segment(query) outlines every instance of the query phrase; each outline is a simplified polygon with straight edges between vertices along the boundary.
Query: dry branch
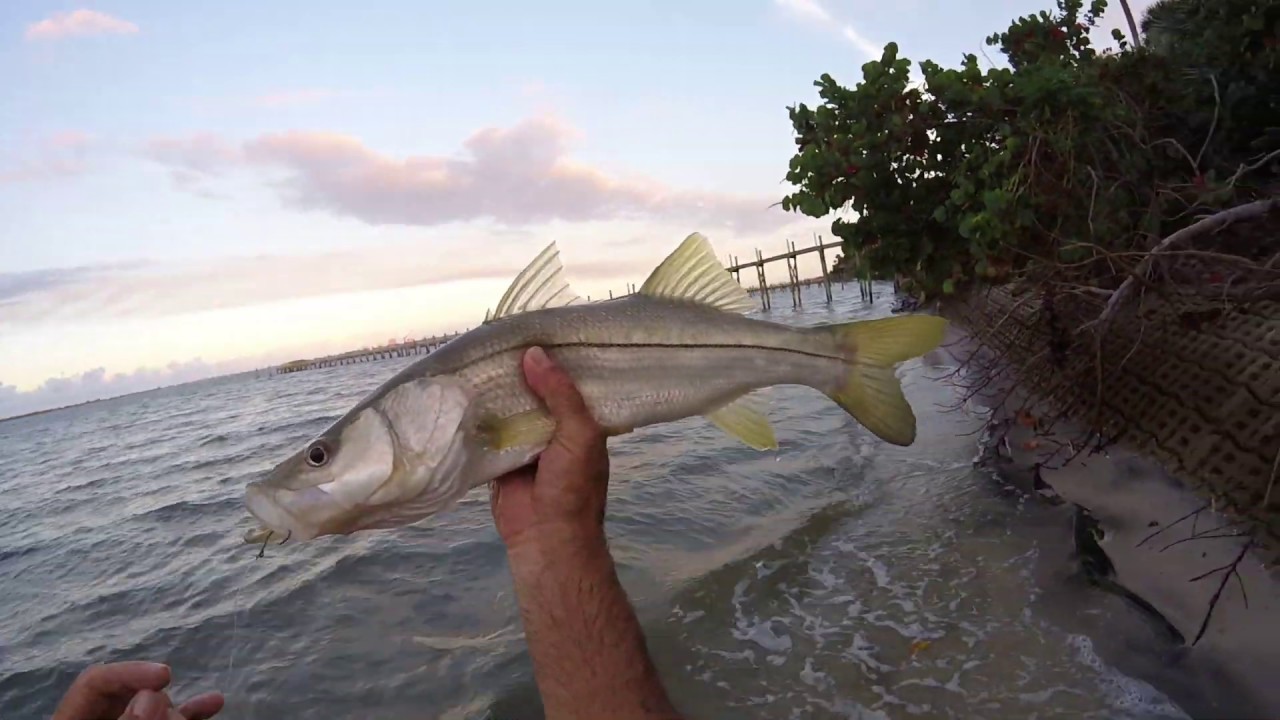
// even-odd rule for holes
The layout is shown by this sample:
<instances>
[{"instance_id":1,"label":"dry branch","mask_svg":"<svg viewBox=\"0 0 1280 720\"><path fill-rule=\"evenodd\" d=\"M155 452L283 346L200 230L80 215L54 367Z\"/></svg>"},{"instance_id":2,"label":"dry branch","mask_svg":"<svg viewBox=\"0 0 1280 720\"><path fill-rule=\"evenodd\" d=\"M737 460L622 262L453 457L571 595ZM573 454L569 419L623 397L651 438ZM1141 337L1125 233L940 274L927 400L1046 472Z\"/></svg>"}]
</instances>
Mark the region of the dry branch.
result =
<instances>
[{"instance_id":1,"label":"dry branch","mask_svg":"<svg viewBox=\"0 0 1280 720\"><path fill-rule=\"evenodd\" d=\"M1207 572L1190 579L1189 582L1196 582L1218 572L1223 572L1222 580L1211 598L1208 608L1200 627L1191 645L1195 646L1205 633L1213 613L1221 597L1223 591L1233 575L1237 578L1240 584L1242 594L1247 605L1247 599L1242 578L1238 575L1238 568L1248 551L1253 546L1254 540L1251 538L1243 543L1238 554L1231 563Z\"/></svg>"},{"instance_id":2,"label":"dry branch","mask_svg":"<svg viewBox=\"0 0 1280 720\"><path fill-rule=\"evenodd\" d=\"M1139 283L1144 283L1156 258L1176 244L1210 233L1235 222L1261 217L1280 205L1280 197L1271 197L1222 211L1204 218L1168 236L1159 243L1145 256L1132 273L1111 296L1099 317L1084 327L1098 326L1102 331L1108 327Z\"/></svg>"}]
</instances>

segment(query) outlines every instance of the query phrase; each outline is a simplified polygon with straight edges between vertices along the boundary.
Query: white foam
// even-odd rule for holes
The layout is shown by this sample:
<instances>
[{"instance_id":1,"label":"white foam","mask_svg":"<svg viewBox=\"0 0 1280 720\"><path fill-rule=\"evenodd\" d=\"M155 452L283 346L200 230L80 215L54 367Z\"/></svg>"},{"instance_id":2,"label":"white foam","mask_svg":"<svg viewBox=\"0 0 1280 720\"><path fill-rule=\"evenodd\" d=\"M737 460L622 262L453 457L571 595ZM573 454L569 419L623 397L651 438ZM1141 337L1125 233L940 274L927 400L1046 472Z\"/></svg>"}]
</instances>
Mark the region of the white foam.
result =
<instances>
[{"instance_id":1,"label":"white foam","mask_svg":"<svg viewBox=\"0 0 1280 720\"><path fill-rule=\"evenodd\" d=\"M813 657L806 658L805 665L799 676L801 681L808 685L821 689L827 687L831 682L829 677L826 673L813 670Z\"/></svg>"},{"instance_id":2,"label":"white foam","mask_svg":"<svg viewBox=\"0 0 1280 720\"><path fill-rule=\"evenodd\" d=\"M1104 694L1111 702L1114 707L1139 713L1144 717L1159 718L1172 718L1191 720L1190 716L1174 705L1165 697L1149 684L1122 674L1104 663L1094 650L1092 642L1087 636L1075 634L1068 636L1068 646L1072 648L1077 660L1099 673L1099 683Z\"/></svg>"}]
</instances>

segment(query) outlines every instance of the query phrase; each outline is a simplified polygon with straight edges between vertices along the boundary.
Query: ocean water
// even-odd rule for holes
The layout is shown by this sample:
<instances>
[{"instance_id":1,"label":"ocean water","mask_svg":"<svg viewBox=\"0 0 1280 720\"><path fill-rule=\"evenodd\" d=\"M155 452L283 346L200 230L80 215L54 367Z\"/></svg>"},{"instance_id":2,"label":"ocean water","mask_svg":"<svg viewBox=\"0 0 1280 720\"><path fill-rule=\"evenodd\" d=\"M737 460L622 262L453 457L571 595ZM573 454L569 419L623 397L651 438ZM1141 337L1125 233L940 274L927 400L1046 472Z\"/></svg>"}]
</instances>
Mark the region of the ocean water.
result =
<instances>
[{"instance_id":1,"label":"ocean water","mask_svg":"<svg viewBox=\"0 0 1280 720\"><path fill-rule=\"evenodd\" d=\"M1078 580L1071 557L1069 513L1028 499L977 461L983 420L976 411L947 409L959 394L945 379L953 361L937 353L904 365L900 374L920 421L919 440L909 449L880 443L814 390L786 387L767 392L781 448L775 454L750 451L698 418L643 430L611 442L613 463L608 528L622 577L645 627L652 652L677 704L694 718L1187 718L1174 699L1196 682L1167 670L1165 641L1132 608ZM226 718L537 718L541 713L504 560L482 492L448 514L405 528L268 548L264 557L239 539L250 524L241 502L243 488L412 358L277 376L243 374L0 423L0 719L45 718L76 673L89 663L145 658L172 664L178 695L216 688L227 694ZM887 287L874 304L862 303L852 284L828 307L819 287L807 288L802 311L778 292L769 320L806 325L890 314Z\"/></svg>"}]
</instances>

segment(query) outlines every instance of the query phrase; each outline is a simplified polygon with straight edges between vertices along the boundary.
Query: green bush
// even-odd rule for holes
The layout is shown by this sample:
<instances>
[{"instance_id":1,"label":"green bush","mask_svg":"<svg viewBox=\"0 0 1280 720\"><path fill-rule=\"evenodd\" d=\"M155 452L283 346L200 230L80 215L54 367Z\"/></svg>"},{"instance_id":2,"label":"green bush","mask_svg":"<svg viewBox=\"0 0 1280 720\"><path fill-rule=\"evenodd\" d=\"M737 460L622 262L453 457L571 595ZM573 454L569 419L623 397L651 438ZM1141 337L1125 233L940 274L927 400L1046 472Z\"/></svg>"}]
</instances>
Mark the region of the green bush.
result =
<instances>
[{"instance_id":1,"label":"green bush","mask_svg":"<svg viewBox=\"0 0 1280 720\"><path fill-rule=\"evenodd\" d=\"M786 177L797 189L782 200L782 208L821 218L836 210L853 210L855 220L836 219L831 230L844 241L845 254L878 271L895 273L924 294L947 293L966 283L1022 277L1113 288L1122 278L1114 253L1149 249L1156 239L1190 222L1199 210L1223 207L1257 195L1274 171L1266 165L1242 174L1239 167L1280 146L1266 128L1280 127L1277 40L1280 36L1280 0L1169 0L1145 20L1153 46L1103 54L1091 47L1088 35L1107 6L1104 0L1058 0L1057 12L1021 17L986 42L1001 49L1009 66L981 70L976 56L967 54L958 69L921 61L922 86L910 84L910 61L899 57L896 44L888 43L880 60L862 65L862 80L850 90L825 73L816 83L822 103L788 108L798 144Z\"/></svg>"}]
</instances>

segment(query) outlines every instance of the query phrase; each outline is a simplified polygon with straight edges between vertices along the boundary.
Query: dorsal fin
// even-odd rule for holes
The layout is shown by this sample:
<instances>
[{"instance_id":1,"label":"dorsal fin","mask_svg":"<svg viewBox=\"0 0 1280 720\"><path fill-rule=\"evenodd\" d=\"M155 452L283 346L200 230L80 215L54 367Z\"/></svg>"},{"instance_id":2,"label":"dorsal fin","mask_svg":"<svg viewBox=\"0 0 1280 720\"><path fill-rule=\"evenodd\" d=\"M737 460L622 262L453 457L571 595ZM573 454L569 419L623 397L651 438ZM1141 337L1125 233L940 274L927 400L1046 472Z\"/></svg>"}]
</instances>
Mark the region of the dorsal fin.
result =
<instances>
[{"instance_id":1,"label":"dorsal fin","mask_svg":"<svg viewBox=\"0 0 1280 720\"><path fill-rule=\"evenodd\" d=\"M718 261L708 241L698 232L688 236L677 249L656 267L640 289L638 293L654 297L695 302L729 312L745 313L755 307L747 293Z\"/></svg>"},{"instance_id":2,"label":"dorsal fin","mask_svg":"<svg viewBox=\"0 0 1280 720\"><path fill-rule=\"evenodd\" d=\"M579 299L563 277L562 268L556 243L552 242L523 270L516 276L491 315L486 316L486 323L504 317L530 311L572 304Z\"/></svg>"}]
</instances>

